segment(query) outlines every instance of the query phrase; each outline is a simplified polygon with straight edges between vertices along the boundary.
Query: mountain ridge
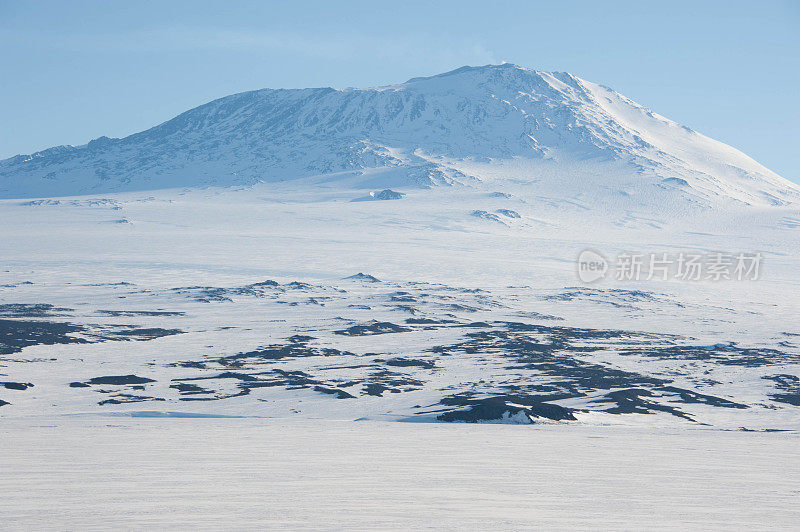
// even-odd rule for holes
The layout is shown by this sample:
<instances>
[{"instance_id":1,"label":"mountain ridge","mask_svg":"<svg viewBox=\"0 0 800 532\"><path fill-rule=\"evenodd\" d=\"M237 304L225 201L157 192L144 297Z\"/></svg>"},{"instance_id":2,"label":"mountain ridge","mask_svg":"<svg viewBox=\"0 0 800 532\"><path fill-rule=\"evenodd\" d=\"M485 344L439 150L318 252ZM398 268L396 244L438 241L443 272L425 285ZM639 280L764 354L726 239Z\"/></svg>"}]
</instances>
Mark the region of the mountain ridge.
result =
<instances>
[{"instance_id":1,"label":"mountain ridge","mask_svg":"<svg viewBox=\"0 0 800 532\"><path fill-rule=\"evenodd\" d=\"M565 72L542 72L507 63L477 67L468 66L432 76L413 78L404 83L368 88L261 89L225 96L192 109L147 130L117 139L99 137L82 146L61 146L0 161L0 197L46 197L213 185L230 186L338 174L363 175L350 186L422 187L485 180L473 163L522 160L530 162L532 175L537 173L537 165L555 163L569 169L590 161L601 174L605 163L622 163L625 169L614 168L614 179L593 185L616 188L659 187L712 205L717 199L755 205L784 205L800 200L800 189L740 152L669 120L610 89ZM585 174L571 180L585 183L597 179ZM568 192L581 193L577 182ZM374 181L375 173L390 175Z\"/></svg>"}]
</instances>

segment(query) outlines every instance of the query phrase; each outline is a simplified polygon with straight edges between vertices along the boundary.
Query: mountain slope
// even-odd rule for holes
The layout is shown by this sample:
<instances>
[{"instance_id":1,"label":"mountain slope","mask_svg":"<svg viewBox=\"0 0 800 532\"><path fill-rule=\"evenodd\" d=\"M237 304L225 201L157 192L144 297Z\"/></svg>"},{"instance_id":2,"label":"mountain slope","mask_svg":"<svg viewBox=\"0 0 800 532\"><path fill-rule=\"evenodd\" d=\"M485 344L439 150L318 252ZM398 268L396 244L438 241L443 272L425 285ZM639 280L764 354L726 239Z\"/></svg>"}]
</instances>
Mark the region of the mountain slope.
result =
<instances>
[{"instance_id":1,"label":"mountain slope","mask_svg":"<svg viewBox=\"0 0 800 532\"><path fill-rule=\"evenodd\" d=\"M761 205L781 205L800 199L797 187L736 150L663 118L609 89L565 73L540 72L507 64L469 67L392 86L362 89L259 90L225 97L186 112L152 129L120 139L100 138L78 147L62 146L0 162L0 197L44 197L192 186L250 184L332 174L352 186L427 186L437 184L467 184L499 178L537 182L569 196L606 193L647 197L646 204L686 202L707 206L720 201Z\"/></svg>"}]
</instances>

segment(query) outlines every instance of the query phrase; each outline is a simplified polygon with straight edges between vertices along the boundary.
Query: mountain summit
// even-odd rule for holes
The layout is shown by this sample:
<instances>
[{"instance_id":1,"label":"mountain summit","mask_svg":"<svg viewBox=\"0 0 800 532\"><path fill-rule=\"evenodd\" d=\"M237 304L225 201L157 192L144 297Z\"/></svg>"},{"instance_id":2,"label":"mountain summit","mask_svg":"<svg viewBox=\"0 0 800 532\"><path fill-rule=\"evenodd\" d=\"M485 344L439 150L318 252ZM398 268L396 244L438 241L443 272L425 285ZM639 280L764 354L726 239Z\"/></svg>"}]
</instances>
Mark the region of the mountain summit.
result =
<instances>
[{"instance_id":1,"label":"mountain summit","mask_svg":"<svg viewBox=\"0 0 800 532\"><path fill-rule=\"evenodd\" d=\"M398 85L361 89L265 89L227 96L191 110L146 131L119 139L101 137L82 146L60 146L29 155L20 155L0 162L0 197L45 197L213 185L226 186L324 176L357 187L402 187L476 183L501 179L532 182L573 194L601 190L625 196L655 197L661 194L705 205L723 201L760 205L782 205L800 199L797 187L733 148L662 117L610 89L566 73L536 71L509 64L462 68L436 76L415 78Z\"/></svg>"}]
</instances>

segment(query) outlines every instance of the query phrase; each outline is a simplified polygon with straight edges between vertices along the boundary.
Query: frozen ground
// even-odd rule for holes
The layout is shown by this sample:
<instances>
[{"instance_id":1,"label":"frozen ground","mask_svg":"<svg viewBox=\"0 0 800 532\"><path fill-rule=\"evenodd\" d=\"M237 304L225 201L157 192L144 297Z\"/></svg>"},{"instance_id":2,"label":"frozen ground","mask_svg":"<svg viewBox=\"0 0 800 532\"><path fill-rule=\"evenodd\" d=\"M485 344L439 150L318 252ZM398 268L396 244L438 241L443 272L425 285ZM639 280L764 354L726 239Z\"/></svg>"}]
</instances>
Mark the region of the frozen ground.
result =
<instances>
[{"instance_id":1,"label":"frozen ground","mask_svg":"<svg viewBox=\"0 0 800 532\"><path fill-rule=\"evenodd\" d=\"M0 426L0 492L0 519L4 530L59 529L261 529L265 527L300 529L576 529L794 529L800 517L800 487L797 476L800 448L797 434L542 425L533 427L482 425L232 419L133 419L125 417L43 417L32 420L5 420Z\"/></svg>"},{"instance_id":2,"label":"frozen ground","mask_svg":"<svg viewBox=\"0 0 800 532\"><path fill-rule=\"evenodd\" d=\"M248 188L162 192L156 197L134 193L41 201L5 200L0 205L5 266L0 284L0 401L0 417L140 410L267 416L434 421L550 421L660 425L707 425L728 429L800 429L800 363L796 228L778 224L783 218L800 218L792 207L743 208L702 214L662 226L618 226L618 219L531 199L535 185L507 187L513 197L497 196L482 188L413 190L399 200L354 202L364 191L292 183ZM764 258L760 280L746 281L609 280L586 286L576 277L575 258L587 246L611 256L623 252L760 252ZM518 212L505 224L471 214L474 210Z\"/></svg>"}]
</instances>

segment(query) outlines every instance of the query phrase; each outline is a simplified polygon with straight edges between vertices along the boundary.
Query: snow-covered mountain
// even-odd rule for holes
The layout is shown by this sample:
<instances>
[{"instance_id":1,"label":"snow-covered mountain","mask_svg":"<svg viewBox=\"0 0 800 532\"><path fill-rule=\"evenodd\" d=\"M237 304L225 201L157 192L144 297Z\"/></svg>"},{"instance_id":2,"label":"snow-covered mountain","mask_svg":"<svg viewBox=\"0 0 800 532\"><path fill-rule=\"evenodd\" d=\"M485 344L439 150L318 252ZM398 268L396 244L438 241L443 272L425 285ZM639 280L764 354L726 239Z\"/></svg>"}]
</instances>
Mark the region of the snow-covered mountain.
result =
<instances>
[{"instance_id":1,"label":"snow-covered mountain","mask_svg":"<svg viewBox=\"0 0 800 532\"><path fill-rule=\"evenodd\" d=\"M362 89L258 90L225 97L191 110L149 130L120 139L101 137L83 146L61 146L0 161L0 198L64 196L193 186L250 184L319 176L358 188L409 187L501 181L538 183L539 189L573 197L583 196L653 206L685 204L705 206L728 202L761 205L783 205L800 199L799 188L738 151L658 115L610 89L566 73L542 72L504 64L462 68L432 77L415 78L399 85Z\"/></svg>"}]
</instances>

